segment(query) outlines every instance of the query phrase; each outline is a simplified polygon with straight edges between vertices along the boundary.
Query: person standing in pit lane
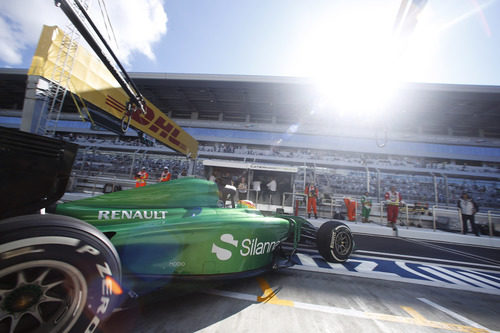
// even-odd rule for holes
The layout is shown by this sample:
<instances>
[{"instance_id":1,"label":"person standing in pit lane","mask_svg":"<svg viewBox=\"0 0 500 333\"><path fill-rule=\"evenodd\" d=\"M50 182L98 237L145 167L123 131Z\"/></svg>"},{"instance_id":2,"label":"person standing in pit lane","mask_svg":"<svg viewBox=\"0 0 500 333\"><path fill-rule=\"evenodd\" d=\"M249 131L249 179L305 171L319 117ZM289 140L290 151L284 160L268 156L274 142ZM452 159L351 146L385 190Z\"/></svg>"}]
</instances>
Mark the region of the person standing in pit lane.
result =
<instances>
[{"instance_id":1,"label":"person standing in pit lane","mask_svg":"<svg viewBox=\"0 0 500 333\"><path fill-rule=\"evenodd\" d=\"M315 218L317 219L317 199L319 195L318 189L315 185L311 183L306 186L304 193L306 194L307 198L307 208L308 218L312 217L311 216L311 209L313 210Z\"/></svg>"},{"instance_id":2,"label":"person standing in pit lane","mask_svg":"<svg viewBox=\"0 0 500 333\"><path fill-rule=\"evenodd\" d=\"M276 178L274 177L272 177L270 182L266 184L267 190L268 188L269 198L269 204L272 204L273 200L272 200L276 193L277 189L277 185Z\"/></svg>"},{"instance_id":3,"label":"person standing in pit lane","mask_svg":"<svg viewBox=\"0 0 500 333\"><path fill-rule=\"evenodd\" d=\"M164 170L161 175L159 181L162 182L166 182L171 180L171 172L170 174L169 169L166 165L164 168Z\"/></svg>"},{"instance_id":4,"label":"person standing in pit lane","mask_svg":"<svg viewBox=\"0 0 500 333\"><path fill-rule=\"evenodd\" d=\"M142 167L141 171L138 172L135 176L136 184L136 188L146 186L147 182L148 177L149 179L149 175L147 172L145 167Z\"/></svg>"},{"instance_id":5,"label":"person standing in pit lane","mask_svg":"<svg viewBox=\"0 0 500 333\"><path fill-rule=\"evenodd\" d=\"M372 201L369 196L369 192L365 192L365 194L361 197L362 215L362 222L364 223L368 223L372 205Z\"/></svg>"},{"instance_id":6,"label":"person standing in pit lane","mask_svg":"<svg viewBox=\"0 0 500 333\"><path fill-rule=\"evenodd\" d=\"M393 230L396 230L396 224L398 216L399 210L399 206L402 201L402 197L400 192L396 191L396 186L391 186L389 191L385 193L385 198L387 206L387 214L388 226L392 226Z\"/></svg>"},{"instance_id":7,"label":"person standing in pit lane","mask_svg":"<svg viewBox=\"0 0 500 333\"><path fill-rule=\"evenodd\" d=\"M356 219L356 202L353 198L349 197L344 197L344 201L346 208L348 221L355 221Z\"/></svg>"},{"instance_id":8,"label":"person standing in pit lane","mask_svg":"<svg viewBox=\"0 0 500 333\"><path fill-rule=\"evenodd\" d=\"M244 176L242 176L238 185L238 189L237 187L238 193L238 200L242 200L247 198L246 197L248 191L248 187L246 179Z\"/></svg>"},{"instance_id":9,"label":"person standing in pit lane","mask_svg":"<svg viewBox=\"0 0 500 333\"><path fill-rule=\"evenodd\" d=\"M477 236L479 236L479 231L476 225L474 216L479 210L477 203L467 194L469 193L463 193L461 198L458 201L457 205L460 210L462 219L462 224L463 228L462 230L462 234L467 234L468 230L468 226L467 221L470 221L472 232Z\"/></svg>"},{"instance_id":10,"label":"person standing in pit lane","mask_svg":"<svg viewBox=\"0 0 500 333\"><path fill-rule=\"evenodd\" d=\"M231 202L231 207L235 209L235 197L237 192L236 188L233 183L232 178L229 172L226 172L223 178L221 179L222 183L222 187L221 189L222 193L221 194L220 193L224 208L227 200L228 198Z\"/></svg>"}]
</instances>

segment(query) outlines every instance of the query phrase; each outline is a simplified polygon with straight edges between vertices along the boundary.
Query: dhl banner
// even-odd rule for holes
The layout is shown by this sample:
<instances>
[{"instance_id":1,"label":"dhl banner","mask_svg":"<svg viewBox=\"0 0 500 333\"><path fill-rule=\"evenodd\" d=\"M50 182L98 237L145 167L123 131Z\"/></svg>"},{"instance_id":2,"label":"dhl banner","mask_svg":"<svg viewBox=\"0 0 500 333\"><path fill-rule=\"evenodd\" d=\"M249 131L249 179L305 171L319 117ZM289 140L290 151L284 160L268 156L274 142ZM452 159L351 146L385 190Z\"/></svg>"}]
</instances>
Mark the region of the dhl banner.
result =
<instances>
[{"instance_id":1,"label":"dhl banner","mask_svg":"<svg viewBox=\"0 0 500 333\"><path fill-rule=\"evenodd\" d=\"M125 112L125 106L129 99L116 80L100 60L84 48L79 46L75 54L73 67L70 77L70 83L67 88L84 99L117 118L122 119ZM192 158L197 157L198 147L198 142L150 102L146 99L146 115L139 111L134 112L130 123L133 127L139 130L181 153ZM44 26L40 38L28 75L34 75L41 76L49 80L57 80L60 71L55 70L58 55L65 56L66 50L60 51L65 36L63 31L56 26Z\"/></svg>"}]
</instances>

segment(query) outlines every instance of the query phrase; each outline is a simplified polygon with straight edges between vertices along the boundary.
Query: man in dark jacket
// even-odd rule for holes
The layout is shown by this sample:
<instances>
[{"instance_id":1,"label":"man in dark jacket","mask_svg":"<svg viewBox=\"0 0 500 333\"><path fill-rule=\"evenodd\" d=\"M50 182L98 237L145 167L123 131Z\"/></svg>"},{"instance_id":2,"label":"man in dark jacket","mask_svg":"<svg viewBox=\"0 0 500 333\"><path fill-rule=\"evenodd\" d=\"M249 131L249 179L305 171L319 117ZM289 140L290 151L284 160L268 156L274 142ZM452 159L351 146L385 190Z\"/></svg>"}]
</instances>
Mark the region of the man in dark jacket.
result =
<instances>
[{"instance_id":1,"label":"man in dark jacket","mask_svg":"<svg viewBox=\"0 0 500 333\"><path fill-rule=\"evenodd\" d=\"M479 231L475 223L474 215L479 211L477 203L469 197L468 193L463 193L461 198L458 201L457 205L461 212L463 229L462 233L467 235L468 229L467 221L470 221L472 232L477 236L479 236Z\"/></svg>"}]
</instances>

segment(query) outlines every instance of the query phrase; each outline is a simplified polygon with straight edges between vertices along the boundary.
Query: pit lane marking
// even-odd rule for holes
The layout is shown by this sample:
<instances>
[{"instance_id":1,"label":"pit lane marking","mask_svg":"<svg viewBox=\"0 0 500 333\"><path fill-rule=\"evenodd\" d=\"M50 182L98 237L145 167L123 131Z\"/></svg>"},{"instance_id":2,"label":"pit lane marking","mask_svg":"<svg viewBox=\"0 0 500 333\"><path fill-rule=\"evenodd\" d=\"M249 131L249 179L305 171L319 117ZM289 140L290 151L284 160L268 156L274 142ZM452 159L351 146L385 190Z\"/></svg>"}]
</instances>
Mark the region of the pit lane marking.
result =
<instances>
[{"instance_id":1,"label":"pit lane marking","mask_svg":"<svg viewBox=\"0 0 500 333\"><path fill-rule=\"evenodd\" d=\"M462 322L467 324L467 325L481 329L488 330L487 328L454 312L444 307L429 300L425 298L416 298L419 300L437 309Z\"/></svg>"},{"instance_id":2,"label":"pit lane marking","mask_svg":"<svg viewBox=\"0 0 500 333\"><path fill-rule=\"evenodd\" d=\"M472 266L479 267L494 269L499 269L499 265L492 265L467 262L445 259L426 257L406 255L391 253L372 251L361 250L357 250L353 253L356 257L365 258L375 258L372 256L382 256L379 258L390 260L390 259L399 258L412 260L416 260L421 263L423 259L431 262L429 263L444 264L449 264L468 265Z\"/></svg>"},{"instance_id":3,"label":"pit lane marking","mask_svg":"<svg viewBox=\"0 0 500 333\"><path fill-rule=\"evenodd\" d=\"M411 307L401 306L411 317L406 317L379 313L365 312L357 310L293 301L278 298L276 293L264 279L259 277L257 280L262 291L262 296L242 293L211 289L204 291L208 294L248 301L265 304L272 304L278 306L285 306L300 309L359 318L364 319L393 322L425 327L437 328L451 331L473 333L497 333L486 328L462 316L455 313L455 318L473 325L465 325L427 320L427 319Z\"/></svg>"},{"instance_id":4,"label":"pit lane marking","mask_svg":"<svg viewBox=\"0 0 500 333\"><path fill-rule=\"evenodd\" d=\"M435 244L433 244L427 241L420 240L418 241L410 239L404 239L407 241L416 244L420 245L424 244L430 248L434 248L438 250L455 254L468 258L470 258L474 259L488 263L491 263L495 265L500 265L500 261L483 257L455 249L445 247Z\"/></svg>"},{"instance_id":5,"label":"pit lane marking","mask_svg":"<svg viewBox=\"0 0 500 333\"><path fill-rule=\"evenodd\" d=\"M263 292L263 295L257 297L257 301L262 303L277 304L275 305L289 306L293 307L294 306L294 302L289 300L283 300L279 298L278 297L275 292L263 278L258 277L257 280Z\"/></svg>"},{"instance_id":6,"label":"pit lane marking","mask_svg":"<svg viewBox=\"0 0 500 333\"><path fill-rule=\"evenodd\" d=\"M367 278L401 282L444 288L470 291L496 295L500 295L500 273L497 271L488 271L483 269L452 266L405 260L406 261L384 258L360 258L355 256L344 263L332 263L326 262L323 258L318 255L311 255L302 253L298 253L294 256L296 265L289 269L344 275Z\"/></svg>"},{"instance_id":7,"label":"pit lane marking","mask_svg":"<svg viewBox=\"0 0 500 333\"><path fill-rule=\"evenodd\" d=\"M433 281L418 280L410 278L399 277L399 276L390 273L376 272L365 273L346 271L340 271L329 268L325 268L318 267L297 265L287 269L322 273L338 275L345 275L355 277L384 280L388 281L401 282L426 286L453 289L463 291L469 291L482 293L496 295L500 295L500 291L490 289L467 286L456 285L445 282L431 280Z\"/></svg>"},{"instance_id":8,"label":"pit lane marking","mask_svg":"<svg viewBox=\"0 0 500 333\"><path fill-rule=\"evenodd\" d=\"M418 322L423 323L427 321L427 319L414 309L411 307L405 306L401 306L401 308L405 311Z\"/></svg>"}]
</instances>

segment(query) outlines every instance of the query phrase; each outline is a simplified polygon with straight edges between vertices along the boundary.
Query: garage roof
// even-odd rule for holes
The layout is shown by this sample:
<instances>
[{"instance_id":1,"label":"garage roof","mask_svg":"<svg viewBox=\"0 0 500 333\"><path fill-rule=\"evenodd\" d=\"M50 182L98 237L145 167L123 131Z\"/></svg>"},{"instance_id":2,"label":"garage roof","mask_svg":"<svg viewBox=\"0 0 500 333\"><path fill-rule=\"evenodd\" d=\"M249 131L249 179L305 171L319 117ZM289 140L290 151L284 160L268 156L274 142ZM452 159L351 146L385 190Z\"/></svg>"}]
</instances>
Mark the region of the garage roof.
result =
<instances>
[{"instance_id":1,"label":"garage roof","mask_svg":"<svg viewBox=\"0 0 500 333\"><path fill-rule=\"evenodd\" d=\"M237 122L272 123L291 125L302 121L317 122L318 126L327 126L323 118L316 116L312 119L309 115L318 98L312 83L302 78L232 75L188 74L142 73L129 73L143 95L173 119L221 120ZM388 129L395 128L411 133L448 134L466 136L500 137L500 86L490 86L416 83L408 83L401 87L388 111L392 115L388 124ZM0 109L22 109L26 80L27 69L12 69L2 68L0 72ZM70 100L65 104L66 111L71 111L72 104ZM342 120L333 118L334 123Z\"/></svg>"}]
</instances>

